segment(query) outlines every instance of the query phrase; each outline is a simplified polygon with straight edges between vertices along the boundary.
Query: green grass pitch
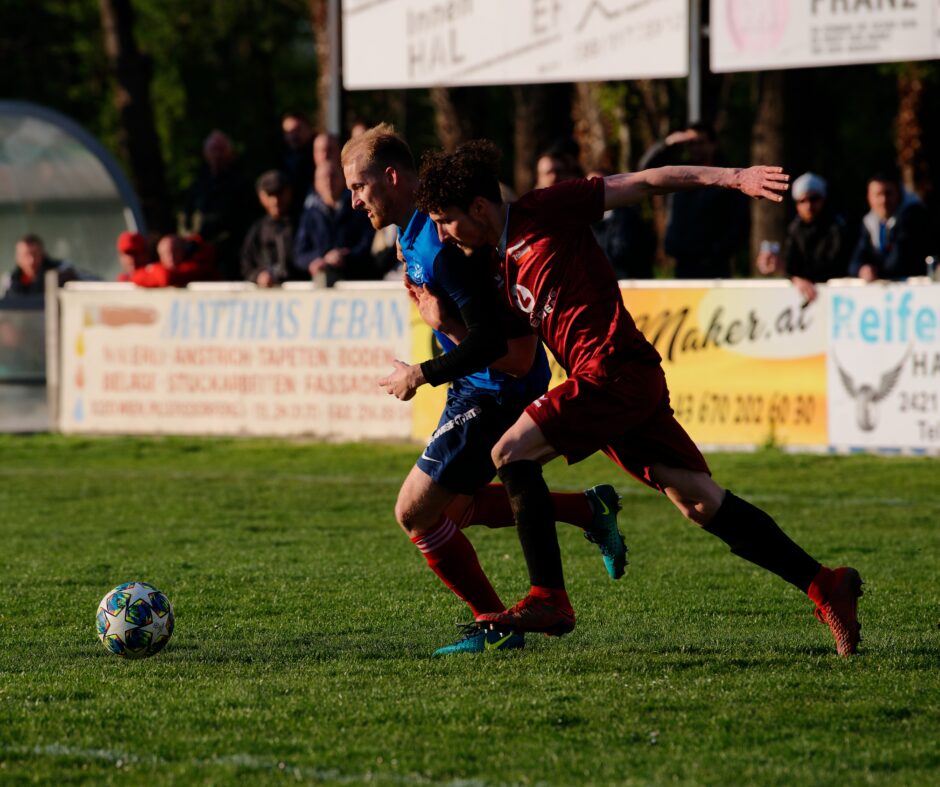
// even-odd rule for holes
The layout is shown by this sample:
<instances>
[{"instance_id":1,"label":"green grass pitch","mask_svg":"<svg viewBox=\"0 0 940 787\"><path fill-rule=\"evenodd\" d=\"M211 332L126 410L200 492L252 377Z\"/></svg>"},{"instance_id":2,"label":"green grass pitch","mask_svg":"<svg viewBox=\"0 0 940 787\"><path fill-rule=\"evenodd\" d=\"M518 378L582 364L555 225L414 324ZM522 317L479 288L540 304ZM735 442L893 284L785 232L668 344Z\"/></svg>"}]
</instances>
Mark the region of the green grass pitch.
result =
<instances>
[{"instance_id":1,"label":"green grass pitch","mask_svg":"<svg viewBox=\"0 0 940 787\"><path fill-rule=\"evenodd\" d=\"M622 582L609 581L595 548L570 527L558 526L578 628L561 640L530 635L526 651L432 660L429 653L452 638L468 614L429 571L391 517L398 486L418 453L414 446L359 445L331 446L272 440L96 439L0 436L0 784L379 784L402 785L591 784L787 785L932 784L940 777L940 636L939 625L940 484L935 459L784 455L774 451L709 456L718 481L768 510L807 549L828 564L854 564L867 580L859 614L863 623L862 656L846 660L836 658L829 631L813 619L810 601L777 579L730 555L721 543L684 522L670 505L599 457L570 468L554 462L545 473L553 488L570 491L610 481L624 494L623 521L632 561ZM97 601L115 584L133 579L150 581L174 603L178 627L167 649L149 661L126 661L106 653L94 634ZM524 567L513 530L468 530L503 600L512 603L527 589Z\"/></svg>"}]
</instances>

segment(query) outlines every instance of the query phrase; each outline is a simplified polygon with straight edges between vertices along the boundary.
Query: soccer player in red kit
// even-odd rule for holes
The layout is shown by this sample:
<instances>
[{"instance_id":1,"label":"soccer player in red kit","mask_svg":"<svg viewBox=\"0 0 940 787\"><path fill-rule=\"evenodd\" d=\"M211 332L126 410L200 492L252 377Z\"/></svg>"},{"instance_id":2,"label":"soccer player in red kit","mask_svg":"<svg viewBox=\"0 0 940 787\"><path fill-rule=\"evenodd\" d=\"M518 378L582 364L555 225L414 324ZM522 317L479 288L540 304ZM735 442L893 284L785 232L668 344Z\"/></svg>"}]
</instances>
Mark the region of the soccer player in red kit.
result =
<instances>
[{"instance_id":1,"label":"soccer player in red kit","mask_svg":"<svg viewBox=\"0 0 940 787\"><path fill-rule=\"evenodd\" d=\"M792 541L768 514L716 484L704 458L674 416L659 355L640 332L625 307L612 270L589 230L606 210L636 203L650 195L708 187L731 188L754 198L782 201L789 177L778 167L729 168L678 166L566 182L528 194L511 204L502 203L496 174L498 153L492 144L481 140L463 146L454 153L428 155L421 170L417 204L436 222L440 236L466 252L486 247L497 248L507 299L526 318L568 374L568 380L533 402L495 445L492 456L510 499L532 586L528 595L507 612L479 616L478 620L527 631L563 634L574 628L575 617L566 594L552 508L540 465L562 454L573 463L600 449L635 478L665 494L685 517L727 543L733 553L772 572L806 593L816 603L816 616L831 628L839 655L855 654L859 640L857 605L862 582L855 568L827 569ZM406 395L417 378L410 366L397 368L392 393Z\"/></svg>"}]
</instances>

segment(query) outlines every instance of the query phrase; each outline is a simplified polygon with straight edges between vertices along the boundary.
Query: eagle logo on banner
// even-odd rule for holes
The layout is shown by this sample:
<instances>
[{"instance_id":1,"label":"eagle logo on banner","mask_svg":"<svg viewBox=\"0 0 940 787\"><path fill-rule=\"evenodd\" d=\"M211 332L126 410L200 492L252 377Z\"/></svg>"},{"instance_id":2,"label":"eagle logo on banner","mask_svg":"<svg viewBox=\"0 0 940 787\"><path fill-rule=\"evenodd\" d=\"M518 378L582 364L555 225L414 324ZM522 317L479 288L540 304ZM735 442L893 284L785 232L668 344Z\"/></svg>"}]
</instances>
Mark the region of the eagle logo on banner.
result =
<instances>
[{"instance_id":1,"label":"eagle logo on banner","mask_svg":"<svg viewBox=\"0 0 940 787\"><path fill-rule=\"evenodd\" d=\"M910 347L900 362L882 375L877 387L866 384L858 385L850 374L842 366L833 352L833 358L843 386L847 393L856 401L856 420L860 429L867 432L873 431L877 425L878 419L876 405L887 397L895 387L901 375L905 363L911 352Z\"/></svg>"}]
</instances>

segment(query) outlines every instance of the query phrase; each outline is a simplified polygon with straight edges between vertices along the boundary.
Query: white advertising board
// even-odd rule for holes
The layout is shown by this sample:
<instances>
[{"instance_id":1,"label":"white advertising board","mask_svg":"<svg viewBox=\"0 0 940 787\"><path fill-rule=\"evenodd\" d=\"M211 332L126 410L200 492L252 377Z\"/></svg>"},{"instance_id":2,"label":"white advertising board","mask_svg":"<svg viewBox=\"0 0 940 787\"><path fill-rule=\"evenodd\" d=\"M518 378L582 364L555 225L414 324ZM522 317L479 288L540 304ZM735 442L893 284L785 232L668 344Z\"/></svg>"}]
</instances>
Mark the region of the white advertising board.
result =
<instances>
[{"instance_id":1,"label":"white advertising board","mask_svg":"<svg viewBox=\"0 0 940 787\"><path fill-rule=\"evenodd\" d=\"M410 304L401 288L379 290L202 292L183 290L149 290L117 292L62 291L60 428L65 432L176 434L310 435L342 439L377 438L408 439L412 436L411 409L386 394L376 383L391 370L393 358L408 359L411 347Z\"/></svg>"},{"instance_id":2,"label":"white advertising board","mask_svg":"<svg viewBox=\"0 0 940 787\"><path fill-rule=\"evenodd\" d=\"M711 0L711 70L717 72L726 72L933 59L940 56L940 0Z\"/></svg>"},{"instance_id":3,"label":"white advertising board","mask_svg":"<svg viewBox=\"0 0 940 787\"><path fill-rule=\"evenodd\" d=\"M940 286L881 285L860 287L831 287L827 291L828 333L827 383L829 407L828 422L830 446L842 449L852 448L919 450L931 453L940 452Z\"/></svg>"},{"instance_id":4,"label":"white advertising board","mask_svg":"<svg viewBox=\"0 0 940 787\"><path fill-rule=\"evenodd\" d=\"M435 0L344 0L342 4L344 88L354 90L437 86L609 80L633 78L680 77L688 74L688 0Z\"/></svg>"}]
</instances>

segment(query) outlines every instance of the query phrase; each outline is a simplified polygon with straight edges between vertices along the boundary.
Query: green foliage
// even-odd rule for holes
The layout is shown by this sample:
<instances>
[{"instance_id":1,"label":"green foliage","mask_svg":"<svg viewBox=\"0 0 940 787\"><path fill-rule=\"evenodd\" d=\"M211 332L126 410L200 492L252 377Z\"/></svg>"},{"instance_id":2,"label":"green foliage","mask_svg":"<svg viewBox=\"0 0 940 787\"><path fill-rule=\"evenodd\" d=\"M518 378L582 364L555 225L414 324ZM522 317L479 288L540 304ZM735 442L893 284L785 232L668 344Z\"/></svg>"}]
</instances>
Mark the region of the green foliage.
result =
<instances>
[{"instance_id":1,"label":"green foliage","mask_svg":"<svg viewBox=\"0 0 940 787\"><path fill-rule=\"evenodd\" d=\"M312 118L316 108L316 60L304 0L225 2L221 0L165 0L159 3L135 2L138 45L153 61L153 101L157 126L167 157L167 173L171 192L178 194L186 187L201 163L202 142L212 129L219 128L231 136L243 158L244 168L250 177L280 162L280 116L287 110L301 111Z\"/></svg>"},{"instance_id":2,"label":"green foliage","mask_svg":"<svg viewBox=\"0 0 940 787\"><path fill-rule=\"evenodd\" d=\"M625 496L623 519L632 561L622 582L608 581L596 551L572 527L559 526L569 588L580 619L576 631L563 639L530 637L526 651L434 660L428 654L452 636L467 610L439 585L390 515L399 485L417 453L413 446L323 445L268 440L93 439L0 436L0 783L179 784L363 783L562 784L931 784L940 765L935 739L940 720L936 611L939 497L934 463L924 459L784 455L776 451L711 457L715 477L771 512L796 539L826 562L856 564L868 581L862 602L863 656L843 661L834 656L830 634L812 618L810 603L783 583L728 554L725 546L685 523L665 501L599 457L567 469L557 461L546 469L550 485L564 492L613 481ZM130 663L107 654L94 637L94 610L101 596L119 581L149 579L169 595L177 614L177 630L167 650L150 660ZM472 528L468 533L505 601L525 591L525 571L513 531Z\"/></svg>"}]
</instances>

